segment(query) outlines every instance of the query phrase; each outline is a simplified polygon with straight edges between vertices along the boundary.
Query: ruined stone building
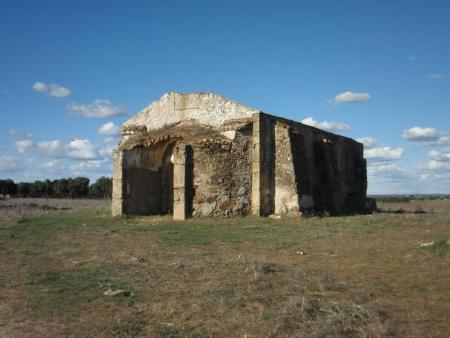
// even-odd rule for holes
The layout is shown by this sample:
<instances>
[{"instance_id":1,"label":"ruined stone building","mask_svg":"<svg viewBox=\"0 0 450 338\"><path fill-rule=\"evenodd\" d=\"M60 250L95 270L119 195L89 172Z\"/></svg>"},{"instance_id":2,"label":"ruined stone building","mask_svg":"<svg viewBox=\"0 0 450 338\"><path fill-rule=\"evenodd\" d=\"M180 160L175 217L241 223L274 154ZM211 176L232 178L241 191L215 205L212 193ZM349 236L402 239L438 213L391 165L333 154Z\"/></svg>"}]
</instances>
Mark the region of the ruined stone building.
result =
<instances>
[{"instance_id":1,"label":"ruined stone building","mask_svg":"<svg viewBox=\"0 0 450 338\"><path fill-rule=\"evenodd\" d=\"M152 103L123 125L121 139L114 153L112 211L114 215L127 214L153 215L158 214L172 214L176 220L192 216L207 216L293 214L307 213L337 215L363 212L365 208L367 181L366 176L366 162L363 156L363 146L352 139L327 132L301 123L270 115L211 93L169 93Z\"/></svg>"}]
</instances>

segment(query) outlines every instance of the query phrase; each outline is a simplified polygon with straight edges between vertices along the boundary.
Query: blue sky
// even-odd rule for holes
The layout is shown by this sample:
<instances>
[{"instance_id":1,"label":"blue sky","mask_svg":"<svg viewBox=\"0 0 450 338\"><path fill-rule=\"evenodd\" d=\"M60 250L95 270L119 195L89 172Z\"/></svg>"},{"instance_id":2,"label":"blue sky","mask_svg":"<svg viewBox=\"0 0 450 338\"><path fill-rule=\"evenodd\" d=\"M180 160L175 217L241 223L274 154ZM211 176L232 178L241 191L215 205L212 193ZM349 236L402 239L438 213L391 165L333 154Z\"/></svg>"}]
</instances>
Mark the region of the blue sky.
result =
<instances>
[{"instance_id":1,"label":"blue sky","mask_svg":"<svg viewBox=\"0 0 450 338\"><path fill-rule=\"evenodd\" d=\"M0 177L22 181L83 175L92 179L111 174L111 151L117 141L118 126L152 101L170 91L193 91L214 92L273 114L319 126L340 134L364 141L368 161L369 193L450 193L450 1L92 1L2 1L0 6Z\"/></svg>"}]
</instances>

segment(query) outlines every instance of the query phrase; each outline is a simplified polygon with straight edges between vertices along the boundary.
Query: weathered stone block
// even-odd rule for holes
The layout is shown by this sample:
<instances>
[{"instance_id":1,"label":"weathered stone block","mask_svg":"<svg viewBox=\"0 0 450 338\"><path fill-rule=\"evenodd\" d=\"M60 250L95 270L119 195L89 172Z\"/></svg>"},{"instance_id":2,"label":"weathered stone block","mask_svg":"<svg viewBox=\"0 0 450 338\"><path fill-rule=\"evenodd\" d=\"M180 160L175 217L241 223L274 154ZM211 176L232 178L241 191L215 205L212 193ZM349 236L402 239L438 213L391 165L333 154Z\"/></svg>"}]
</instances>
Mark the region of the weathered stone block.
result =
<instances>
[{"instance_id":1,"label":"weathered stone block","mask_svg":"<svg viewBox=\"0 0 450 338\"><path fill-rule=\"evenodd\" d=\"M173 185L174 189L181 188L185 189L184 188L186 185L186 166L183 164L178 164L174 166L173 183Z\"/></svg>"},{"instance_id":2,"label":"weathered stone block","mask_svg":"<svg viewBox=\"0 0 450 338\"><path fill-rule=\"evenodd\" d=\"M173 190L173 198L174 202L185 201L185 194L186 196L185 189L183 188L177 188Z\"/></svg>"},{"instance_id":3,"label":"weathered stone block","mask_svg":"<svg viewBox=\"0 0 450 338\"><path fill-rule=\"evenodd\" d=\"M114 177L113 176L112 183L112 198L121 199L125 198L124 197L124 193L123 180L121 179L117 179Z\"/></svg>"},{"instance_id":4,"label":"weathered stone block","mask_svg":"<svg viewBox=\"0 0 450 338\"><path fill-rule=\"evenodd\" d=\"M123 214L124 212L124 201L123 199L119 199L113 198L111 202L112 216L118 216Z\"/></svg>"},{"instance_id":5,"label":"weathered stone block","mask_svg":"<svg viewBox=\"0 0 450 338\"><path fill-rule=\"evenodd\" d=\"M113 178L118 179L123 179L123 171L124 171L122 166L121 165L117 165L113 164L113 169L112 174Z\"/></svg>"}]
</instances>

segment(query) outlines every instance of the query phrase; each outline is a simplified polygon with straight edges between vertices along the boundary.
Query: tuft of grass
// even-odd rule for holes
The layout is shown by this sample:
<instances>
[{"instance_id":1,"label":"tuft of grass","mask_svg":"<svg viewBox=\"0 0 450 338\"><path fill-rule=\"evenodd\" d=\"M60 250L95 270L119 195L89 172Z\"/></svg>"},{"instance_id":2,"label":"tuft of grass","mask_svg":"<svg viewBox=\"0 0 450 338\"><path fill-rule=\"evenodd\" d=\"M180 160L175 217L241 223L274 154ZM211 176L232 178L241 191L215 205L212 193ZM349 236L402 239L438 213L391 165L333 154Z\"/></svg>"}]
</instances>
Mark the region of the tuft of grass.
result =
<instances>
[{"instance_id":1,"label":"tuft of grass","mask_svg":"<svg viewBox=\"0 0 450 338\"><path fill-rule=\"evenodd\" d=\"M197 327L189 325L177 326L170 323L164 323L158 325L154 331L156 337L167 338L175 338L179 337L194 338L206 338L212 335L207 334L206 330L202 327Z\"/></svg>"},{"instance_id":2,"label":"tuft of grass","mask_svg":"<svg viewBox=\"0 0 450 338\"><path fill-rule=\"evenodd\" d=\"M448 243L448 239L447 238L443 238L441 239L435 240L432 245L426 247L424 248L435 256L440 257L441 257L446 254L450 247Z\"/></svg>"},{"instance_id":3,"label":"tuft of grass","mask_svg":"<svg viewBox=\"0 0 450 338\"><path fill-rule=\"evenodd\" d=\"M148 324L149 323L145 320L137 318L132 319L128 320L123 323L118 323L114 324L110 330L108 330L110 334L114 337L133 337L140 336Z\"/></svg>"}]
</instances>

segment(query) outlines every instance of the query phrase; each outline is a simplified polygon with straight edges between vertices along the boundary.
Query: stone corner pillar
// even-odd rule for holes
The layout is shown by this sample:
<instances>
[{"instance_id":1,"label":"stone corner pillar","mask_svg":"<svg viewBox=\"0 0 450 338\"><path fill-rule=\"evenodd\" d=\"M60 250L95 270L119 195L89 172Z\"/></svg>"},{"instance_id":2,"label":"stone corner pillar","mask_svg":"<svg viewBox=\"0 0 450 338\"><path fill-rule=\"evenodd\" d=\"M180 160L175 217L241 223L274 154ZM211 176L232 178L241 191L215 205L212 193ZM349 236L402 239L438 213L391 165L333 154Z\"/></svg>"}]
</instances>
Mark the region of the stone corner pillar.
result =
<instances>
[{"instance_id":1,"label":"stone corner pillar","mask_svg":"<svg viewBox=\"0 0 450 338\"><path fill-rule=\"evenodd\" d=\"M261 113L256 113L252 115L253 124L252 133L252 181L251 204L251 214L257 216L261 216L261 176L260 178L261 170L261 162L260 158L261 154L261 144L260 140L261 129L260 125L261 119Z\"/></svg>"},{"instance_id":2,"label":"stone corner pillar","mask_svg":"<svg viewBox=\"0 0 450 338\"><path fill-rule=\"evenodd\" d=\"M172 157L173 165L173 220L185 220L188 216L188 211L186 188L186 144L179 142L177 142L173 150L173 159Z\"/></svg>"},{"instance_id":3,"label":"stone corner pillar","mask_svg":"<svg viewBox=\"0 0 450 338\"><path fill-rule=\"evenodd\" d=\"M275 154L274 147L274 125L272 116L262 113L256 113L252 115L253 123L252 146L252 199L251 214L259 216L268 216L273 212L274 196L274 158Z\"/></svg>"},{"instance_id":4,"label":"stone corner pillar","mask_svg":"<svg viewBox=\"0 0 450 338\"><path fill-rule=\"evenodd\" d=\"M111 206L112 216L117 216L121 215L125 213L125 207L124 209L125 202L124 185L125 187L124 174L124 170L123 151L117 149L113 151L113 164L112 187L112 199Z\"/></svg>"}]
</instances>

